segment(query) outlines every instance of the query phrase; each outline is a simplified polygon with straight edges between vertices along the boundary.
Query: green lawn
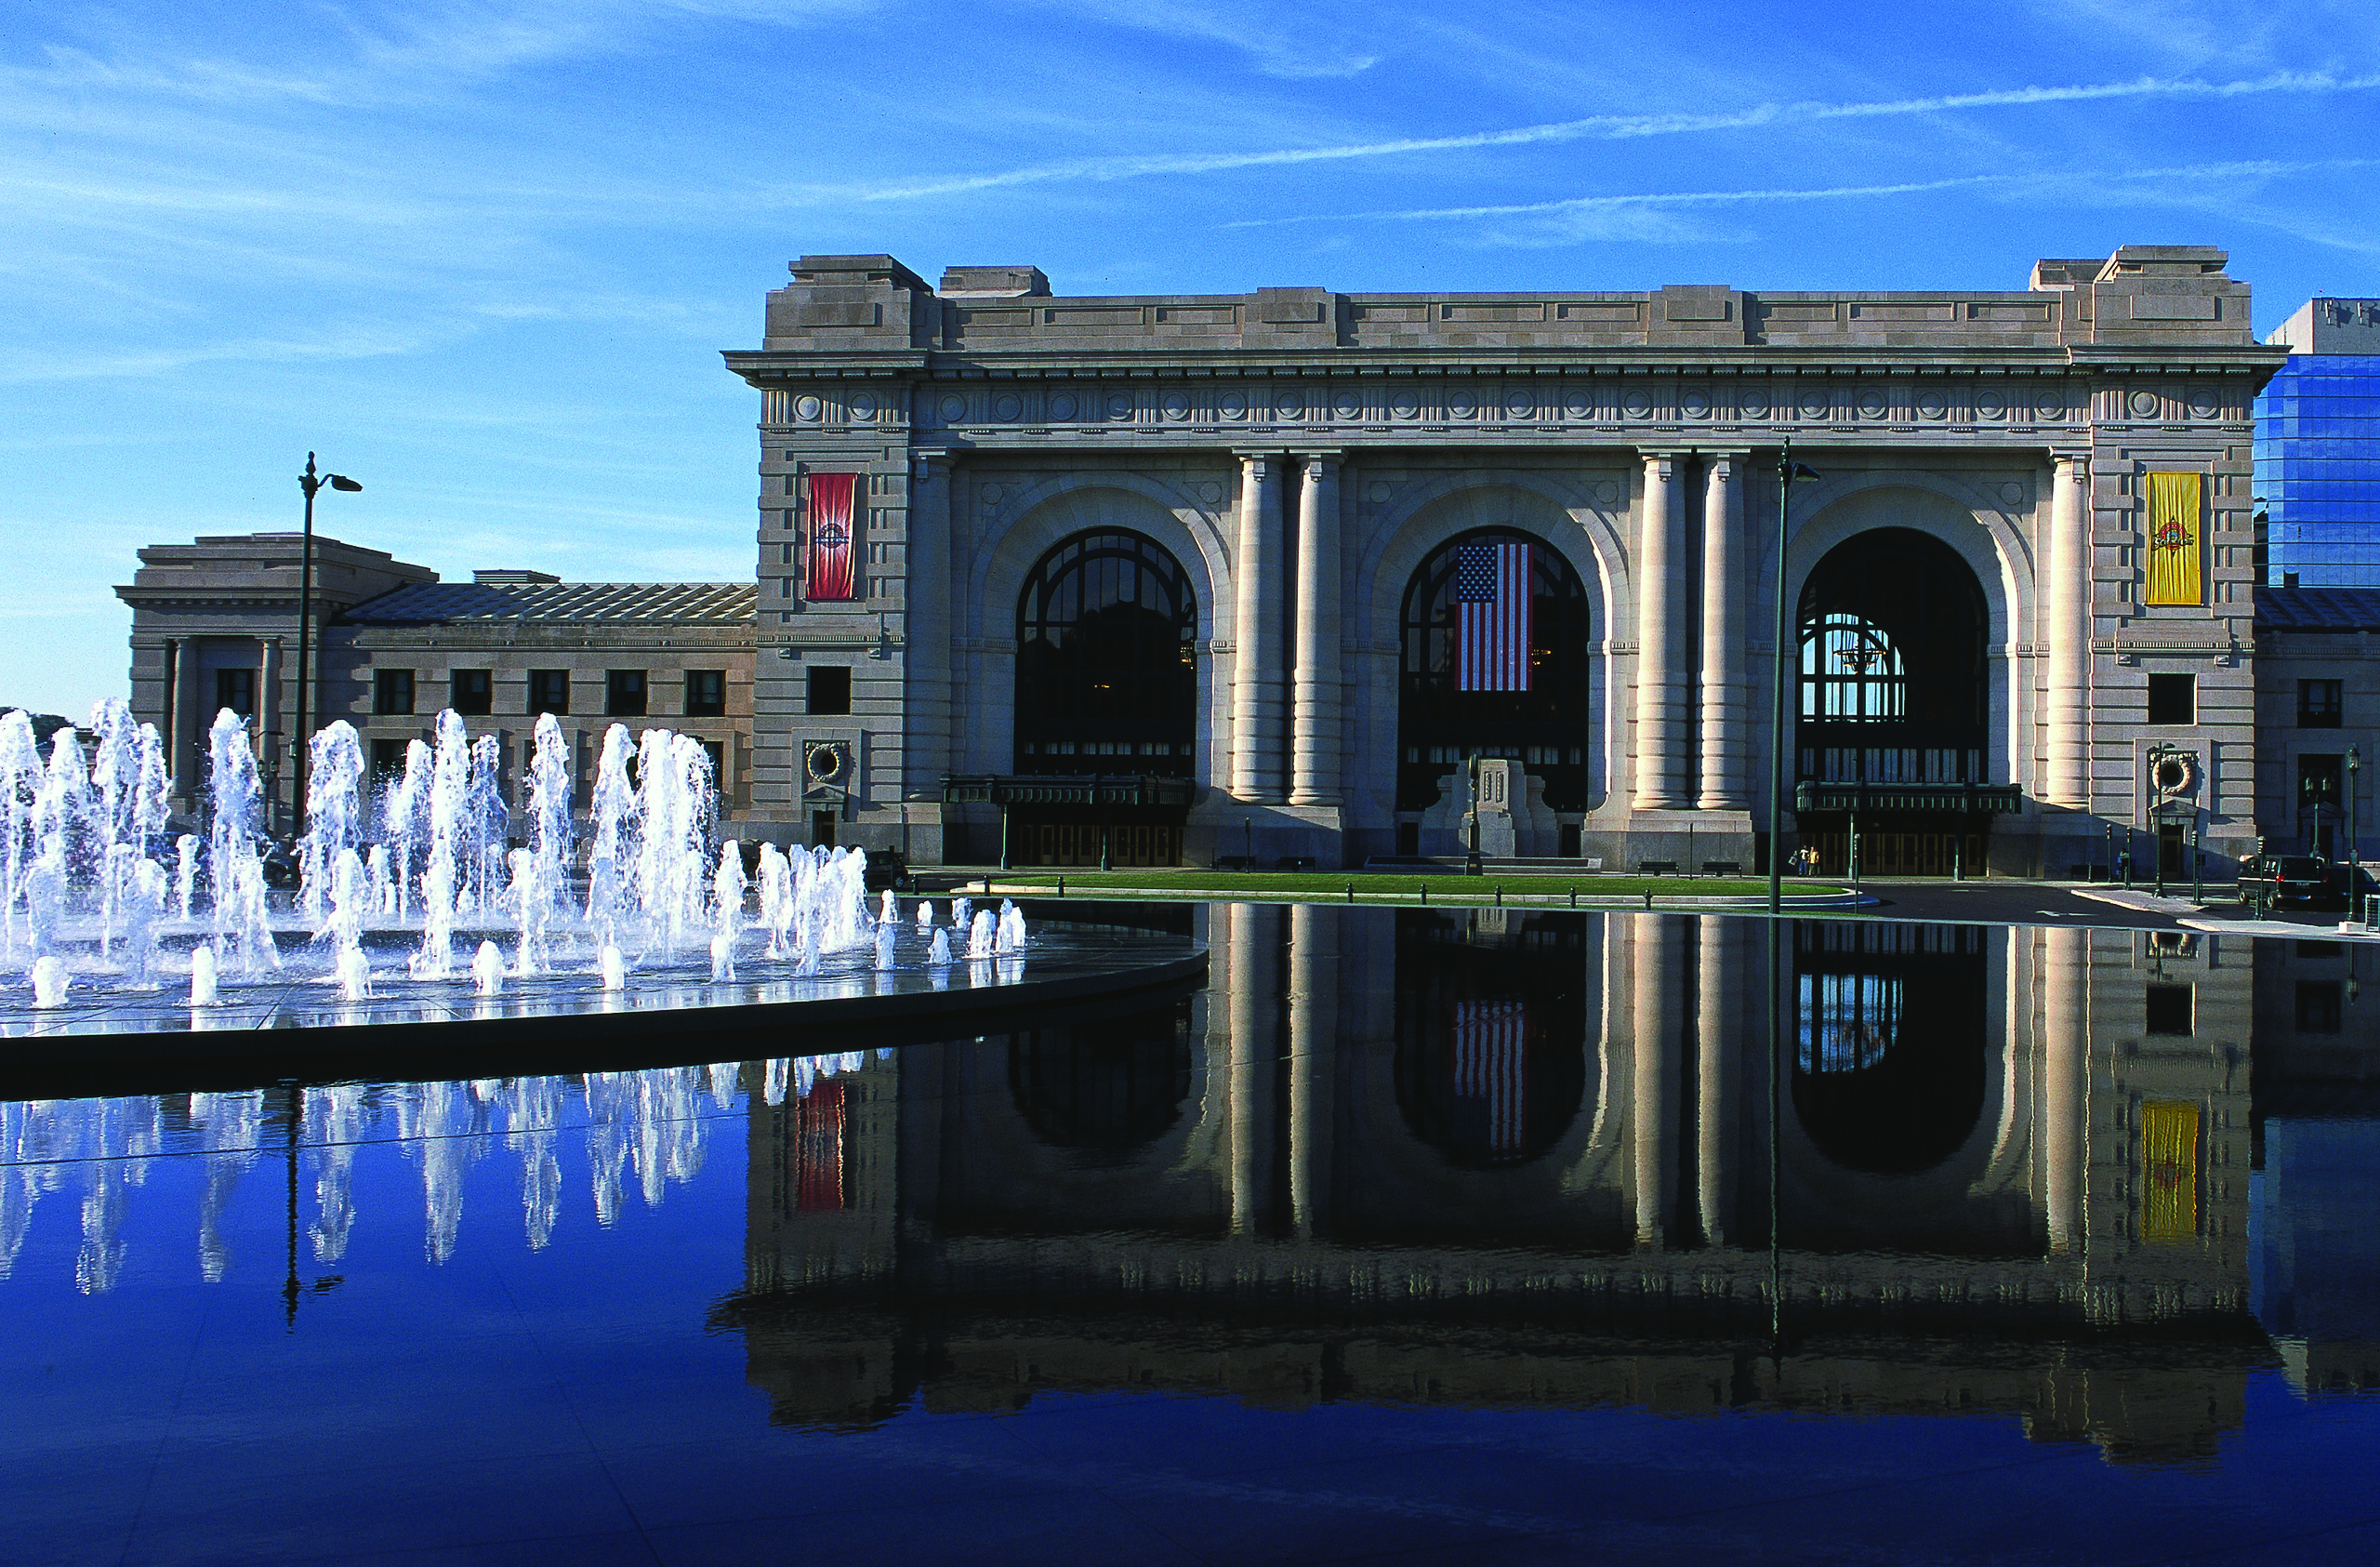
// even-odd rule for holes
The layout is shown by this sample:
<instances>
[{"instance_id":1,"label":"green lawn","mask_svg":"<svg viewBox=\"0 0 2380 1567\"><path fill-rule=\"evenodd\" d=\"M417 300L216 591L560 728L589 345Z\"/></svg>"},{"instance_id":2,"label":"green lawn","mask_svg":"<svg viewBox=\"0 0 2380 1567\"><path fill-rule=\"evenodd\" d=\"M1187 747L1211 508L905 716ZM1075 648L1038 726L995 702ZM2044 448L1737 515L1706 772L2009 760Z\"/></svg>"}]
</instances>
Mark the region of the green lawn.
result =
<instances>
[{"instance_id":1,"label":"green lawn","mask_svg":"<svg viewBox=\"0 0 2380 1567\"><path fill-rule=\"evenodd\" d=\"M1426 885L1433 898L1491 900L1501 889L1508 898L1545 898L1565 900L1573 889L1583 898L1640 898L1648 891L1659 896L1765 896L1766 880L1583 875L1574 879L1554 875L1467 877L1456 871L1431 875L1299 872L1253 872L1189 869L1109 871L1034 870L990 873L996 885L1053 888L1062 876L1069 894L1114 889L1156 892L1242 893L1260 896L1344 895L1351 884L1357 895L1416 895ZM1789 896L1824 896L1846 891L1839 884L1787 879L1784 889Z\"/></svg>"}]
</instances>

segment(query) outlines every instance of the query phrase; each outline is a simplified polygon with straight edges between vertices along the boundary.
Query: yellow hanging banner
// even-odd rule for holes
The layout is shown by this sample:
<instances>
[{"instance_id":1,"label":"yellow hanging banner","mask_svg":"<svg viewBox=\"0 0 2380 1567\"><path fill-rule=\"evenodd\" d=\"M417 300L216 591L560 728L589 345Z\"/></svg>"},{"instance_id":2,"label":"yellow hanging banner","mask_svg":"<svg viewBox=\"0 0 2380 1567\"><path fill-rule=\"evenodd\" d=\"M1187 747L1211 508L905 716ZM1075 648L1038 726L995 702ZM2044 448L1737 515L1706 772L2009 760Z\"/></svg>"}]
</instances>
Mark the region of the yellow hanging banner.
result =
<instances>
[{"instance_id":1,"label":"yellow hanging banner","mask_svg":"<svg viewBox=\"0 0 2380 1567\"><path fill-rule=\"evenodd\" d=\"M2191 1102L2152 1101L2142 1106L2142 1155L2139 1175L2139 1234L2145 1241L2188 1241L2197 1238L2200 1109Z\"/></svg>"},{"instance_id":2,"label":"yellow hanging banner","mask_svg":"<svg viewBox=\"0 0 2380 1567\"><path fill-rule=\"evenodd\" d=\"M2147 474L2149 511L2148 605L2198 605L2205 603L2201 551L2202 474L2193 471L2151 471Z\"/></svg>"}]
</instances>

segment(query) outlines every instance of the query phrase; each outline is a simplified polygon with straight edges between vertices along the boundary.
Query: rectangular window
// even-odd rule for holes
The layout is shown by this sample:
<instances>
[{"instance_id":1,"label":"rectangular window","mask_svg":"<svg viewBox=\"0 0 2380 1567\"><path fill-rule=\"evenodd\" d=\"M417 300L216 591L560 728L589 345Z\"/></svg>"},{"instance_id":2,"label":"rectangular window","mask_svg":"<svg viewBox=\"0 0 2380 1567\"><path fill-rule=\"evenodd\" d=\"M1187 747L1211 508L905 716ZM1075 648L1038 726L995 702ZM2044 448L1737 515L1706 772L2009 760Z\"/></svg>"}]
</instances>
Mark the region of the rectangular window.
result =
<instances>
[{"instance_id":1,"label":"rectangular window","mask_svg":"<svg viewBox=\"0 0 2380 1567\"><path fill-rule=\"evenodd\" d=\"M2343 724L2343 682L2335 679L2307 679L2298 681L2298 726L2337 728Z\"/></svg>"},{"instance_id":2,"label":"rectangular window","mask_svg":"<svg viewBox=\"0 0 2380 1567\"><path fill-rule=\"evenodd\" d=\"M2196 724L2194 675L2188 673L2153 674L2148 676L2149 687L2148 723L2153 725L2189 725Z\"/></svg>"},{"instance_id":3,"label":"rectangular window","mask_svg":"<svg viewBox=\"0 0 2380 1567\"><path fill-rule=\"evenodd\" d=\"M848 715L851 711L851 670L844 666L813 666L806 671L806 711L812 715Z\"/></svg>"},{"instance_id":4,"label":"rectangular window","mask_svg":"<svg viewBox=\"0 0 2380 1567\"><path fill-rule=\"evenodd\" d=\"M2150 1035L2188 1036L2194 1032L2193 987L2187 984L2150 984L2146 987L2144 1032Z\"/></svg>"},{"instance_id":5,"label":"rectangular window","mask_svg":"<svg viewBox=\"0 0 2380 1567\"><path fill-rule=\"evenodd\" d=\"M685 672L685 715L710 717L723 716L725 711L724 671L694 670Z\"/></svg>"},{"instance_id":6,"label":"rectangular window","mask_svg":"<svg viewBox=\"0 0 2380 1567\"><path fill-rule=\"evenodd\" d=\"M2337 1033L2341 1031L2342 1016L2341 1003L2342 987L2337 980L2298 981L2295 986L2295 1023L2300 1033Z\"/></svg>"},{"instance_id":7,"label":"rectangular window","mask_svg":"<svg viewBox=\"0 0 2380 1567\"><path fill-rule=\"evenodd\" d=\"M645 716L647 712L647 672L640 670L614 670L607 671L605 713L608 717Z\"/></svg>"},{"instance_id":8,"label":"rectangular window","mask_svg":"<svg viewBox=\"0 0 2380 1567\"><path fill-rule=\"evenodd\" d=\"M493 712L492 671L484 669L457 669L450 671L449 707L456 712L464 715L487 715Z\"/></svg>"},{"instance_id":9,"label":"rectangular window","mask_svg":"<svg viewBox=\"0 0 2380 1567\"><path fill-rule=\"evenodd\" d=\"M390 780L402 777L405 767L408 741L402 738L376 738L371 741L371 769L375 780Z\"/></svg>"},{"instance_id":10,"label":"rectangular window","mask_svg":"<svg viewBox=\"0 0 2380 1567\"><path fill-rule=\"evenodd\" d=\"M218 710L227 709L243 717L253 717L256 710L256 671L251 669L228 669L216 671L216 705Z\"/></svg>"},{"instance_id":11,"label":"rectangular window","mask_svg":"<svg viewBox=\"0 0 2380 1567\"><path fill-rule=\"evenodd\" d=\"M412 715L415 710L415 671L408 670L382 670L374 671L374 713L377 715Z\"/></svg>"},{"instance_id":12,"label":"rectangular window","mask_svg":"<svg viewBox=\"0 0 2380 1567\"><path fill-rule=\"evenodd\" d=\"M528 697L527 712L533 716L549 713L565 716L569 711L569 671L565 670L533 670L528 672Z\"/></svg>"}]
</instances>

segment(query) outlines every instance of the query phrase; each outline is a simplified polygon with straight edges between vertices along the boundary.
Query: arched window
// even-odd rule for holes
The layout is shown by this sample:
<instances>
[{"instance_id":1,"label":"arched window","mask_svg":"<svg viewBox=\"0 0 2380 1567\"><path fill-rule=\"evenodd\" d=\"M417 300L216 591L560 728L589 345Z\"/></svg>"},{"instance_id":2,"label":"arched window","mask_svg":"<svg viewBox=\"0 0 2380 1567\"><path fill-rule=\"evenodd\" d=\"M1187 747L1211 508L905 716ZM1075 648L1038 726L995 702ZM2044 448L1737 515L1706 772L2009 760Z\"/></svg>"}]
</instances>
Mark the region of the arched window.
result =
<instances>
[{"instance_id":1,"label":"arched window","mask_svg":"<svg viewBox=\"0 0 2380 1567\"><path fill-rule=\"evenodd\" d=\"M1399 729L1398 809L1422 810L1436 803L1438 783L1471 755L1515 760L1545 784L1545 803L1557 810L1583 810L1588 803L1589 603L1579 574L1559 553L1526 533L1485 528L1460 536L1435 551L1409 580L1403 606Z\"/></svg>"},{"instance_id":2,"label":"arched window","mask_svg":"<svg viewBox=\"0 0 2380 1567\"><path fill-rule=\"evenodd\" d=\"M1804 627L1802 648L1802 718L1853 722L1876 722L1907 717L1907 676L1902 654L1888 631L1858 615L1838 610L1826 612Z\"/></svg>"},{"instance_id":3,"label":"arched window","mask_svg":"<svg viewBox=\"0 0 2380 1567\"><path fill-rule=\"evenodd\" d=\"M1966 563L1939 539L1912 529L1883 528L1858 534L1830 551L1811 573L1800 600L1797 737L1801 778L1918 784L1986 782L1986 609L1980 587Z\"/></svg>"},{"instance_id":4,"label":"arched window","mask_svg":"<svg viewBox=\"0 0 2380 1567\"><path fill-rule=\"evenodd\" d=\"M1186 777L1193 771L1197 702L1195 654L1197 605L1188 577L1171 555L1146 537L1122 530L1100 530L1070 537L1043 556L1027 578L1020 597L1014 767L1022 774L1136 773Z\"/></svg>"}]
</instances>

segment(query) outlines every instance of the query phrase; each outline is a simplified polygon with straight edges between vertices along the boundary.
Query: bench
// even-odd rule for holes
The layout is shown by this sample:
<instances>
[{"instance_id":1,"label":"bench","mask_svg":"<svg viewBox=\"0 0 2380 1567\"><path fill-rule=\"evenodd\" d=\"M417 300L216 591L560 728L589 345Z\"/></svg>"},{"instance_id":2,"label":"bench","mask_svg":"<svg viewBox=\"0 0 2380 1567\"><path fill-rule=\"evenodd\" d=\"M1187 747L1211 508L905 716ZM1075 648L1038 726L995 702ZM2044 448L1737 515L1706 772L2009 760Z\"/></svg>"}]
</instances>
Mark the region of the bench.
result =
<instances>
[{"instance_id":1,"label":"bench","mask_svg":"<svg viewBox=\"0 0 2380 1567\"><path fill-rule=\"evenodd\" d=\"M1717 877L1731 878L1739 876L1741 872L1740 862L1726 860L1706 860L1700 863L1702 874Z\"/></svg>"},{"instance_id":2,"label":"bench","mask_svg":"<svg viewBox=\"0 0 2380 1567\"><path fill-rule=\"evenodd\" d=\"M1651 876L1676 875L1680 868L1678 862L1672 860L1647 860L1640 862L1638 867L1639 874Z\"/></svg>"},{"instance_id":3,"label":"bench","mask_svg":"<svg viewBox=\"0 0 2380 1567\"><path fill-rule=\"evenodd\" d=\"M1224 870L1247 870L1253 868L1254 860L1252 856L1243 855L1217 855L1214 859L1212 868Z\"/></svg>"},{"instance_id":4,"label":"bench","mask_svg":"<svg viewBox=\"0 0 2380 1567\"><path fill-rule=\"evenodd\" d=\"M1316 862L1314 856L1280 856L1276 860L1273 869L1283 871L1310 871L1316 869Z\"/></svg>"}]
</instances>

